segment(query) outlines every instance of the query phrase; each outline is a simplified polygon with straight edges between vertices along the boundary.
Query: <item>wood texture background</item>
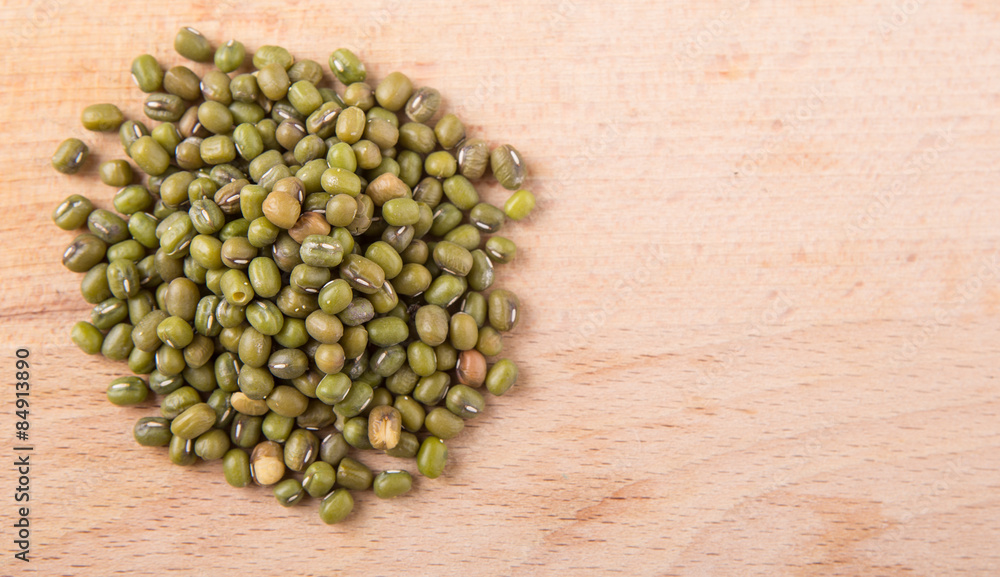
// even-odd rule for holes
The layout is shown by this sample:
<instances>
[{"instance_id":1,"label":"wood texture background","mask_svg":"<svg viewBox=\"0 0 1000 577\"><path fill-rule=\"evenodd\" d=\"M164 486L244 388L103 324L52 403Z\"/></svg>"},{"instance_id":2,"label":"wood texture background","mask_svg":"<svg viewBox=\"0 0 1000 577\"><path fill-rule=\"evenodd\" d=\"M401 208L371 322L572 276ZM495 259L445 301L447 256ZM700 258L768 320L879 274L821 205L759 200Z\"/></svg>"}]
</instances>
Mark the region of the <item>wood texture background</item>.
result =
<instances>
[{"instance_id":1,"label":"wood texture background","mask_svg":"<svg viewBox=\"0 0 1000 577\"><path fill-rule=\"evenodd\" d=\"M4 383L12 381L14 348L28 346L32 362L32 558L30 565L11 562L12 469L2 466L3 574L75 575L388 574L480 575L996 575L1000 570L1000 402L997 363L1000 346L1000 171L1000 10L994 2L964 0L816 1L590 2L584 0L326 3L302 1L159 3L41 1L2 3L0 284ZM78 292L79 277L60 268L60 254L72 236L52 227L47 214L68 193L83 192L108 208L113 191L96 181L96 161L121 156L116 137L87 134L77 120L86 103L121 102L128 117L139 117L142 96L128 78L131 58L148 51L167 64L182 63L171 47L175 30L193 24L217 44L235 36L249 48L274 42L325 64L330 51L345 44L359 51L376 80L395 68L441 91L477 137L513 143L527 156L540 206L532 219L506 229L521 247L516 264L501 270L498 283L522 294L525 315L506 351L522 368L522 381L452 443L448 473L392 503L361 495L351 521L331 528L319 523L314 503L284 511L265 489L234 490L223 482L218 464L174 468L161 451L135 446L130 426L151 408L115 408L103 399L104 386L125 367L81 354L68 340L69 326L89 313ZM82 177L59 176L47 163L57 143L68 135L84 138L96 153ZM4 446L13 444L11 386L2 400ZM485 197L501 202L505 191L483 186Z\"/></svg>"}]
</instances>

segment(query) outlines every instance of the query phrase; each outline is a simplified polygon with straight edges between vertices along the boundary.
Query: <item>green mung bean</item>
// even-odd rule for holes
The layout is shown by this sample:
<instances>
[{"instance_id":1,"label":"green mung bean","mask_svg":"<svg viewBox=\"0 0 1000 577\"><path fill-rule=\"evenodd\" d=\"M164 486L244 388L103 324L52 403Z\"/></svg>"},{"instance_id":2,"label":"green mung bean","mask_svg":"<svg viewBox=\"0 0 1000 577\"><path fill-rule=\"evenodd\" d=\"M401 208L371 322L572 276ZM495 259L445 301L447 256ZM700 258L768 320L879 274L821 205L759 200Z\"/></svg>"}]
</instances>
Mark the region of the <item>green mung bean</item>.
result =
<instances>
[{"instance_id":1,"label":"green mung bean","mask_svg":"<svg viewBox=\"0 0 1000 577\"><path fill-rule=\"evenodd\" d=\"M129 156L135 161L139 168L149 175L156 176L163 174L169 166L170 161L170 157L161 145L151 136L143 136L131 144L129 148Z\"/></svg>"},{"instance_id":2,"label":"green mung bean","mask_svg":"<svg viewBox=\"0 0 1000 577\"><path fill-rule=\"evenodd\" d=\"M102 182L110 186L118 187L122 187L133 181L133 172L130 164L126 160L117 159L103 162L98 166L98 175Z\"/></svg>"},{"instance_id":3,"label":"green mung bean","mask_svg":"<svg viewBox=\"0 0 1000 577\"><path fill-rule=\"evenodd\" d=\"M213 101L207 101L198 106L197 113L199 122L209 131L216 134L223 134L233 130L233 117L232 113L227 106L221 103Z\"/></svg>"},{"instance_id":4,"label":"green mung bean","mask_svg":"<svg viewBox=\"0 0 1000 577\"><path fill-rule=\"evenodd\" d=\"M446 405L448 410L460 417L464 419L469 419L477 416L482 413L485 407L485 403L481 394L476 390L465 385L458 384L449 389L446 399Z\"/></svg>"},{"instance_id":5,"label":"green mung bean","mask_svg":"<svg viewBox=\"0 0 1000 577\"><path fill-rule=\"evenodd\" d=\"M445 179L442 185L444 194L449 200L453 204L461 210L470 210L479 203L479 196L473 184L465 177L461 175L454 175Z\"/></svg>"},{"instance_id":6,"label":"green mung bean","mask_svg":"<svg viewBox=\"0 0 1000 577\"><path fill-rule=\"evenodd\" d=\"M262 140L273 135L273 129L265 135L265 128L270 126L273 122L269 119L265 119L265 111L261 106L255 103L250 103L239 101L234 101L227 105L233 117L233 121L236 125L245 123L252 124L257 128L261 135Z\"/></svg>"},{"instance_id":7,"label":"green mung bean","mask_svg":"<svg viewBox=\"0 0 1000 577\"><path fill-rule=\"evenodd\" d=\"M122 214L129 215L146 210L151 207L154 201L153 197L145 187L140 185L129 185L119 190L115 195L113 200L113 204L116 210Z\"/></svg>"},{"instance_id":8,"label":"green mung bean","mask_svg":"<svg viewBox=\"0 0 1000 577\"><path fill-rule=\"evenodd\" d=\"M353 509L354 503L353 499L349 491L345 488L335 490L325 497L319 507L319 515L322 521L327 524L334 524L342 521L349 516Z\"/></svg>"},{"instance_id":9,"label":"green mung bean","mask_svg":"<svg viewBox=\"0 0 1000 577\"><path fill-rule=\"evenodd\" d=\"M236 40L229 40L228 42L220 46L216 51L214 55L214 63L217 68L225 73L233 72L243 64L246 56L246 51L244 45L240 42Z\"/></svg>"},{"instance_id":10,"label":"green mung bean","mask_svg":"<svg viewBox=\"0 0 1000 577\"><path fill-rule=\"evenodd\" d=\"M350 145L359 141L363 136L366 125L366 118L363 110L355 106L350 106L340 112L337 117L335 131L337 138L344 143Z\"/></svg>"},{"instance_id":11,"label":"green mung bean","mask_svg":"<svg viewBox=\"0 0 1000 577\"><path fill-rule=\"evenodd\" d=\"M258 48L254 54L252 59L254 67L259 69L267 65L272 63L280 65L285 70L291 68L294 62L294 58L288 50L280 46L272 45L265 45Z\"/></svg>"},{"instance_id":12,"label":"green mung bean","mask_svg":"<svg viewBox=\"0 0 1000 577\"><path fill-rule=\"evenodd\" d=\"M294 82L288 89L287 95L289 101L299 113L307 117L311 114L323 104L323 100L321 95L315 85L308 80L303 80L293 81L289 79L290 82Z\"/></svg>"},{"instance_id":13,"label":"green mung bean","mask_svg":"<svg viewBox=\"0 0 1000 577\"><path fill-rule=\"evenodd\" d=\"M445 149L451 149L458 145L465 136L465 129L464 125L458 117L450 113L445 115L439 120L435 126L434 131L436 137L441 146Z\"/></svg>"},{"instance_id":14,"label":"green mung bean","mask_svg":"<svg viewBox=\"0 0 1000 577\"><path fill-rule=\"evenodd\" d=\"M331 464L323 461L317 461L306 467L302 481L302 486L311 497L318 498L325 496L334 486L336 479L336 471Z\"/></svg>"},{"instance_id":15,"label":"green mung bean","mask_svg":"<svg viewBox=\"0 0 1000 577\"><path fill-rule=\"evenodd\" d=\"M498 231L504 223L505 212L500 209L488 203L480 202L470 210L469 217L470 222L477 228L487 233L493 233Z\"/></svg>"},{"instance_id":16,"label":"green mung bean","mask_svg":"<svg viewBox=\"0 0 1000 577\"><path fill-rule=\"evenodd\" d=\"M448 450L444 441L440 438L434 436L430 436L424 440L420 447L417 457L417 466L420 473L424 476L430 478L438 478L442 473L447 463L448 455Z\"/></svg>"},{"instance_id":17,"label":"green mung bean","mask_svg":"<svg viewBox=\"0 0 1000 577\"><path fill-rule=\"evenodd\" d=\"M457 169L457 163L455 157L450 153L446 151L437 151L428 155L425 160L424 167L424 171L429 175L436 178L443 179L449 178L455 174Z\"/></svg>"},{"instance_id":18,"label":"green mung bean","mask_svg":"<svg viewBox=\"0 0 1000 577\"><path fill-rule=\"evenodd\" d=\"M59 228L66 230L72 230L80 228L86 223L90 214L94 209L93 205L89 199L80 195L75 194L68 197L56 207L52 214L52 219Z\"/></svg>"},{"instance_id":19,"label":"green mung bean","mask_svg":"<svg viewBox=\"0 0 1000 577\"><path fill-rule=\"evenodd\" d=\"M148 54L144 54L135 58L131 65L131 75L133 80L142 92L154 92L160 89L163 79L163 71L156 59L152 56Z\"/></svg>"},{"instance_id":20,"label":"green mung bean","mask_svg":"<svg viewBox=\"0 0 1000 577\"><path fill-rule=\"evenodd\" d=\"M105 263L99 263L85 273L80 286L82 295L85 301L95 305L112 297L106 274L108 265Z\"/></svg>"},{"instance_id":21,"label":"green mung bean","mask_svg":"<svg viewBox=\"0 0 1000 577\"><path fill-rule=\"evenodd\" d=\"M198 458L194 451L195 439L188 439L175 435L171 439L168 452L171 462L180 466L190 466L196 463Z\"/></svg>"},{"instance_id":22,"label":"green mung bean","mask_svg":"<svg viewBox=\"0 0 1000 577\"><path fill-rule=\"evenodd\" d=\"M505 201L503 211L510 218L514 220L521 220L529 215L535 206L535 197L529 190L521 189L513 194Z\"/></svg>"},{"instance_id":23,"label":"green mung bean","mask_svg":"<svg viewBox=\"0 0 1000 577\"><path fill-rule=\"evenodd\" d=\"M467 276L470 289L474 291L482 291L488 289L493 285L495 278L495 271L493 262L484 251L477 249L471 252L473 263ZM478 324L483 324L477 319Z\"/></svg>"},{"instance_id":24,"label":"green mung bean","mask_svg":"<svg viewBox=\"0 0 1000 577\"><path fill-rule=\"evenodd\" d=\"M103 331L109 330L117 324L127 319L128 315L127 303L120 299L115 297L111 297L95 305L91 312L91 320L94 326Z\"/></svg>"},{"instance_id":25,"label":"green mung bean","mask_svg":"<svg viewBox=\"0 0 1000 577\"><path fill-rule=\"evenodd\" d=\"M121 406L136 405L146 400L146 397L149 393L149 387L146 386L146 382L138 377L122 377L112 381L108 388L107 395L109 400L113 404Z\"/></svg>"},{"instance_id":26,"label":"green mung bean","mask_svg":"<svg viewBox=\"0 0 1000 577\"><path fill-rule=\"evenodd\" d=\"M232 393L224 390L220 388L216 388L209 396L207 402L216 412L217 417L215 426L218 428L228 428L231 424L236 412L231 403Z\"/></svg>"},{"instance_id":27,"label":"green mung bean","mask_svg":"<svg viewBox=\"0 0 1000 577\"><path fill-rule=\"evenodd\" d=\"M134 373L139 375L146 374L151 374L155 369L155 354L133 348L129 355L128 362L129 369Z\"/></svg>"},{"instance_id":28,"label":"green mung bean","mask_svg":"<svg viewBox=\"0 0 1000 577\"><path fill-rule=\"evenodd\" d=\"M517 324L519 320L518 310L520 305L518 297L513 292L503 289L498 289L491 292L488 299L489 307L489 319L491 326L500 331L505 331L512 330Z\"/></svg>"},{"instance_id":29,"label":"green mung bean","mask_svg":"<svg viewBox=\"0 0 1000 577\"><path fill-rule=\"evenodd\" d=\"M184 411L173 420L171 424L171 432L176 436L186 439L194 439L210 429L215 424L216 416L214 409L206 403L197 403Z\"/></svg>"},{"instance_id":30,"label":"green mung bean","mask_svg":"<svg viewBox=\"0 0 1000 577\"><path fill-rule=\"evenodd\" d=\"M230 439L227 433L219 429L212 429L202 434L195 440L194 451L197 456L206 461L218 460L223 458L230 448Z\"/></svg>"},{"instance_id":31,"label":"green mung bean","mask_svg":"<svg viewBox=\"0 0 1000 577\"><path fill-rule=\"evenodd\" d=\"M119 133L120 139L123 149L127 152L130 145L141 137L150 135L150 132L145 125L140 122L131 120L127 120L119 127Z\"/></svg>"},{"instance_id":32,"label":"green mung bean","mask_svg":"<svg viewBox=\"0 0 1000 577\"><path fill-rule=\"evenodd\" d=\"M319 447L319 441L313 432L302 429L295 429L284 443L284 450L283 457L286 468L293 471L300 472L310 465L318 457Z\"/></svg>"},{"instance_id":33,"label":"green mung bean","mask_svg":"<svg viewBox=\"0 0 1000 577\"><path fill-rule=\"evenodd\" d=\"M345 399L351 390L352 384L350 378L342 373L327 374L321 381L318 386L316 392L317 397L325 403L332 405L339 403Z\"/></svg>"},{"instance_id":34,"label":"green mung bean","mask_svg":"<svg viewBox=\"0 0 1000 577\"><path fill-rule=\"evenodd\" d=\"M436 372L429 376L420 378L412 394L413 398L428 406L433 406L443 400L448 391L450 383L450 378L448 374L443 372Z\"/></svg>"},{"instance_id":35,"label":"green mung bean","mask_svg":"<svg viewBox=\"0 0 1000 577\"><path fill-rule=\"evenodd\" d=\"M157 370L166 375L175 375L182 374L186 366L182 350L173 347L165 343L156 350L154 359Z\"/></svg>"},{"instance_id":36,"label":"green mung bean","mask_svg":"<svg viewBox=\"0 0 1000 577\"><path fill-rule=\"evenodd\" d=\"M204 139L201 144L200 149L200 153L203 160L206 164L214 165L227 163L233 161L236 156L236 150L234 142L230 136L224 135L216 135Z\"/></svg>"},{"instance_id":37,"label":"green mung bean","mask_svg":"<svg viewBox=\"0 0 1000 577\"><path fill-rule=\"evenodd\" d=\"M443 407L436 407L428 412L424 420L424 426L430 434L445 440L453 438L459 434L465 427L465 422L462 418Z\"/></svg>"},{"instance_id":38,"label":"green mung bean","mask_svg":"<svg viewBox=\"0 0 1000 577\"><path fill-rule=\"evenodd\" d=\"M124 120L124 116L120 109L113 104L107 103L91 105L85 108L81 115L81 122L86 130L105 132L117 131Z\"/></svg>"},{"instance_id":39,"label":"green mung bean","mask_svg":"<svg viewBox=\"0 0 1000 577\"><path fill-rule=\"evenodd\" d=\"M106 252L107 243L94 234L84 233L77 236L64 252L62 258L64 266L74 272L86 272L96 265L103 259Z\"/></svg>"},{"instance_id":40,"label":"green mung bean","mask_svg":"<svg viewBox=\"0 0 1000 577\"><path fill-rule=\"evenodd\" d=\"M524 160L518 151L510 145L504 144L493 149L490 154L490 161L491 169L498 182L505 188L512 190L518 189L524 182L526 175L526 170Z\"/></svg>"},{"instance_id":41,"label":"green mung bean","mask_svg":"<svg viewBox=\"0 0 1000 577\"><path fill-rule=\"evenodd\" d=\"M369 385L355 381L352 385L343 400L335 404L334 408L336 412L346 418L350 418L361 414L369 405L372 399L373 389Z\"/></svg>"},{"instance_id":42,"label":"green mung bean","mask_svg":"<svg viewBox=\"0 0 1000 577\"><path fill-rule=\"evenodd\" d=\"M307 409L302 414L295 418L295 423L299 428L312 431L316 431L332 425L336 422L337 416L333 411L332 407L316 399L310 399ZM297 383L303 382L301 378L294 381Z\"/></svg>"},{"instance_id":43,"label":"green mung bean","mask_svg":"<svg viewBox=\"0 0 1000 577\"><path fill-rule=\"evenodd\" d=\"M134 261L122 259L111 260L106 271L108 281L108 285L113 295L120 299L124 299L134 296L138 293L140 287L138 270Z\"/></svg>"},{"instance_id":44,"label":"green mung bean","mask_svg":"<svg viewBox=\"0 0 1000 577\"><path fill-rule=\"evenodd\" d=\"M345 106L356 107L365 112L373 108L376 104L374 90L369 84L362 82L356 82L347 86L344 91L342 100Z\"/></svg>"},{"instance_id":45,"label":"green mung bean","mask_svg":"<svg viewBox=\"0 0 1000 577\"><path fill-rule=\"evenodd\" d=\"M246 449L253 449L260 439L263 418L259 416L255 416L239 413L234 418L231 426L230 433L231 442L237 446Z\"/></svg>"},{"instance_id":46,"label":"green mung bean","mask_svg":"<svg viewBox=\"0 0 1000 577\"><path fill-rule=\"evenodd\" d=\"M200 78L191 70L184 66L174 66L167 71L163 79L163 89L167 92L178 96L187 101L192 101L196 100L201 96L200 85Z\"/></svg>"},{"instance_id":47,"label":"green mung bean","mask_svg":"<svg viewBox=\"0 0 1000 577\"><path fill-rule=\"evenodd\" d=\"M150 137L163 148L169 157L174 157L177 146L183 141L185 137L173 123L162 123L154 128L150 133Z\"/></svg>"},{"instance_id":48,"label":"green mung bean","mask_svg":"<svg viewBox=\"0 0 1000 577\"><path fill-rule=\"evenodd\" d=\"M369 468L361 462L349 457L343 457L338 463L336 481L338 485L351 490L364 490L370 487L374 476Z\"/></svg>"},{"instance_id":49,"label":"green mung bean","mask_svg":"<svg viewBox=\"0 0 1000 577\"><path fill-rule=\"evenodd\" d=\"M373 481L373 490L376 496L383 499L393 498L409 492L412 487L412 477L407 471L401 470L391 470L380 473Z\"/></svg>"},{"instance_id":50,"label":"green mung bean","mask_svg":"<svg viewBox=\"0 0 1000 577\"><path fill-rule=\"evenodd\" d=\"M490 152L487 144L484 140L477 138L467 138L457 145L456 156L459 173L470 180L474 180L482 177L485 173L486 168L489 164L490 158Z\"/></svg>"},{"instance_id":51,"label":"green mung bean","mask_svg":"<svg viewBox=\"0 0 1000 577\"><path fill-rule=\"evenodd\" d=\"M357 82L363 82L366 78L366 70L364 65L356 55L348 49L341 48L334 51L329 58L329 65L331 70L340 82L347 85Z\"/></svg>"},{"instance_id":52,"label":"green mung bean","mask_svg":"<svg viewBox=\"0 0 1000 577\"><path fill-rule=\"evenodd\" d=\"M290 81L285 68L280 63L269 63L260 68L257 74L257 80L258 86L263 95L269 99L274 101L281 100L288 92Z\"/></svg>"},{"instance_id":53,"label":"green mung bean","mask_svg":"<svg viewBox=\"0 0 1000 577\"><path fill-rule=\"evenodd\" d=\"M502 337L499 331L488 325L480 328L479 335L476 346L476 350L487 356L494 356L500 354L503 348Z\"/></svg>"},{"instance_id":54,"label":"green mung bean","mask_svg":"<svg viewBox=\"0 0 1000 577\"><path fill-rule=\"evenodd\" d=\"M411 95L405 107L405 113L408 118L414 122L425 123L429 121L437 111L440 106L442 98L440 92L434 88L426 87L421 87L414 91Z\"/></svg>"},{"instance_id":55,"label":"green mung bean","mask_svg":"<svg viewBox=\"0 0 1000 577\"><path fill-rule=\"evenodd\" d=\"M464 277L457 276L446 273L442 273L433 281L424 294L424 298L428 304L444 307L450 306L459 300L468 287L468 283Z\"/></svg>"},{"instance_id":56,"label":"green mung bean","mask_svg":"<svg viewBox=\"0 0 1000 577\"><path fill-rule=\"evenodd\" d=\"M187 109L187 105L183 99L176 95L163 92L154 92L147 97L144 104L144 113L151 119L166 122L176 122L180 120Z\"/></svg>"},{"instance_id":57,"label":"green mung bean","mask_svg":"<svg viewBox=\"0 0 1000 577\"><path fill-rule=\"evenodd\" d=\"M262 422L262 432L267 439L281 443L285 441L291 433L295 426L295 418L283 416L272 412L267 412Z\"/></svg>"},{"instance_id":58,"label":"green mung bean","mask_svg":"<svg viewBox=\"0 0 1000 577\"><path fill-rule=\"evenodd\" d=\"M174 48L181 56L197 62L207 62L213 59L214 53L209 42L202 33L195 29L190 27L184 27L179 30L174 39Z\"/></svg>"},{"instance_id":59,"label":"green mung bean","mask_svg":"<svg viewBox=\"0 0 1000 577\"><path fill-rule=\"evenodd\" d=\"M74 138L70 138L63 141L56 150L51 159L52 166L58 171L64 174L74 174L78 172L85 162L89 154L89 148L81 140Z\"/></svg>"},{"instance_id":60,"label":"green mung bean","mask_svg":"<svg viewBox=\"0 0 1000 577\"><path fill-rule=\"evenodd\" d=\"M140 445L161 447L169 445L171 437L169 420L161 417L150 417L146 416L137 420L133 430L133 436Z\"/></svg>"},{"instance_id":61,"label":"green mung bean","mask_svg":"<svg viewBox=\"0 0 1000 577\"><path fill-rule=\"evenodd\" d=\"M232 448L223 456L223 465L224 477L229 485L239 488L249 486L252 482L252 477L250 467L250 458L246 451L240 448Z\"/></svg>"},{"instance_id":62,"label":"green mung bean","mask_svg":"<svg viewBox=\"0 0 1000 577\"><path fill-rule=\"evenodd\" d=\"M372 118L367 121L363 136L366 139L374 143L380 149L387 149L394 146L398 139L399 133L398 128L393 125L390 121L380 118Z\"/></svg>"},{"instance_id":63,"label":"green mung bean","mask_svg":"<svg viewBox=\"0 0 1000 577\"><path fill-rule=\"evenodd\" d=\"M166 394L161 403L160 408L162 416L172 420L194 405L198 404L201 400L197 390L190 386L184 385ZM164 390L161 385L158 389Z\"/></svg>"},{"instance_id":64,"label":"green mung bean","mask_svg":"<svg viewBox=\"0 0 1000 577\"><path fill-rule=\"evenodd\" d=\"M275 485L273 493L279 504L285 507L290 507L295 505L303 499L306 493L300 481L294 478L286 479Z\"/></svg>"}]
</instances>

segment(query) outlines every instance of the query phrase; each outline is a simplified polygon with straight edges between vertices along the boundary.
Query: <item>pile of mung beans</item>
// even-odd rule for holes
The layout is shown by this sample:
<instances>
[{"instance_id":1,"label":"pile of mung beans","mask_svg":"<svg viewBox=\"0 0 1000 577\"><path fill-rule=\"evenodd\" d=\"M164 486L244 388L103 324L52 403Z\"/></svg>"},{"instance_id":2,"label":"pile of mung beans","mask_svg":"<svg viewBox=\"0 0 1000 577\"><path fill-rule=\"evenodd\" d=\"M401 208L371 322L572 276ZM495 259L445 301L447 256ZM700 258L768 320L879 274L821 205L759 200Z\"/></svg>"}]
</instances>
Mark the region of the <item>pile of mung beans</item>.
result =
<instances>
[{"instance_id":1,"label":"pile of mung beans","mask_svg":"<svg viewBox=\"0 0 1000 577\"><path fill-rule=\"evenodd\" d=\"M502 357L502 334L517 326L520 303L515 293L494 287L495 265L513 261L517 246L498 233L507 219L522 220L533 210L535 197L522 187L527 172L521 155L510 145L489 146L483 139L470 136L455 114L437 115L443 100L436 88L417 87L400 71L369 84L364 64L349 49L334 50L328 63L342 90L322 86L324 69L313 60L297 60L282 46L261 46L252 56L252 72L238 73L248 56L244 45L234 39L215 49L201 33L187 26L178 32L173 45L179 54L195 62L214 62L215 68L200 77L185 65L164 69L152 55L141 55L132 62L132 77L145 96L144 119L127 119L115 104L95 104L82 111L82 125L90 131L118 133L127 159L106 160L97 167L100 180L114 188L113 211L97 208L84 196L73 194L55 208L52 218L64 231L85 228L62 254L65 267L82 275L81 294L93 307L90 320L73 325L70 337L84 352L126 362L135 375L112 380L105 394L114 405L137 405L158 394L160 416L140 417L132 432L139 445L168 447L169 460L180 466L221 459L226 481L234 487L271 486L278 502L287 508L311 497L320 500L319 515L326 524L344 520L354 508L352 492L372 488L379 498L397 497L411 490L413 476L403 468L374 472L357 458L360 451L377 451L416 462L416 470L428 479L440 477L448 460L447 442L486 407L482 386L492 395L504 395L518 380L516 364ZM58 172L73 175L87 162L89 149L80 139L70 138L60 145L51 160ZM512 193L501 208L480 200L475 183L489 172Z\"/></svg>"}]
</instances>

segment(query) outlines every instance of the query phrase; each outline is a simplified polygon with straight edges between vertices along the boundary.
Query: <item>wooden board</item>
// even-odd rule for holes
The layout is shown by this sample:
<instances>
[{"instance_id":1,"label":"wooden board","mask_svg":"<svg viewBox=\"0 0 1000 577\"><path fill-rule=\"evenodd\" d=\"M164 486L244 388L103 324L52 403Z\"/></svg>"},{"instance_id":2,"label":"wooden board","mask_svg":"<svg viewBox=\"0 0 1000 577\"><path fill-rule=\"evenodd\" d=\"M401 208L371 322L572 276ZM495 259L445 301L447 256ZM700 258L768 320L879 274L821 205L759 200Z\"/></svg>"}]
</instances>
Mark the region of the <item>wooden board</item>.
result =
<instances>
[{"instance_id":1,"label":"wooden board","mask_svg":"<svg viewBox=\"0 0 1000 577\"><path fill-rule=\"evenodd\" d=\"M1000 385L996 379L1000 337L1000 198L996 193L1000 159L1000 8L974 0L776 3L745 0L670 3L545 0L538 2L193 2L155 8L142 3L44 1L4 4L0 203L4 462L12 459L14 349L31 350L31 564L13 561L14 470L2 466L4 574L93 575L351 574L528 575L996 575L1000 569ZM522 294L525 315L505 350L522 367L521 383L452 442L448 473L392 503L363 494L349 523L327 528L316 517L314 504L282 510L266 489L234 490L222 481L219 464L171 467L162 452L134 445L130 424L151 409L121 409L106 403L102 390L124 367L79 353L68 340L69 327L89 313L78 293L79 276L62 271L59 255L72 236L52 227L47 214L68 193L83 192L108 208L113 190L95 182L97 161L122 156L116 137L86 134L77 121L85 104L114 101L138 119L142 96L129 80L130 59L144 51L171 65L183 63L170 47L180 25L196 25L216 44L234 36L253 48L273 42L325 64L330 51L345 44L359 51L376 80L395 68L439 89L473 134L495 143L513 142L529 161L539 205L535 216L506 230L521 247L515 264L499 270L499 283ZM47 166L52 150L67 135L91 142L94 157L80 178L60 176ZM506 192L484 185L483 196L501 203Z\"/></svg>"}]
</instances>

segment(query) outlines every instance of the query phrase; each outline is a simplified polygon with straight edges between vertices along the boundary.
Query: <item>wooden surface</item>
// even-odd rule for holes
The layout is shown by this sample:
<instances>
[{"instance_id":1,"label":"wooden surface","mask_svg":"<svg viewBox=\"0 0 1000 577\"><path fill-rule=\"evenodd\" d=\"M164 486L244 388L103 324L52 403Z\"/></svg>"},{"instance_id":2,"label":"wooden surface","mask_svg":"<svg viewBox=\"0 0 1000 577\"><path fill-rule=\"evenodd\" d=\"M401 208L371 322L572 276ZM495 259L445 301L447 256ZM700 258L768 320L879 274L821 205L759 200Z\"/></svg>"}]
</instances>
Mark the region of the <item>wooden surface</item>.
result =
<instances>
[{"instance_id":1,"label":"wooden surface","mask_svg":"<svg viewBox=\"0 0 1000 577\"><path fill-rule=\"evenodd\" d=\"M31 348L32 372L32 563L12 562L13 470L2 466L4 574L267 575L795 575L996 575L1000 570L1000 385L996 379L1000 337L1000 173L1000 8L990 1L762 2L757 0L601 3L572 0L458 3L204 2L154 9L141 3L44 1L4 4L0 210L4 383L12 381L14 347ZM143 51L173 65L172 35L181 24L196 25L216 44L234 36L249 46L282 43L296 55L325 63L332 48L354 46L377 79L396 69L439 89L477 137L514 143L529 160L539 204L536 216L507 230L521 248L515 265L501 269L498 283L522 294L525 317L505 350L522 368L521 382L453 442L448 473L392 503L361 495L351 521L331 528L318 522L314 503L284 511L266 489L233 490L222 481L219 464L171 467L162 451L135 446L131 423L152 409L116 408L104 401L103 388L124 366L83 355L68 340L69 327L89 311L78 295L78 276L61 270L59 255L72 236L53 227L47 215L62 197L82 191L107 208L113 191L96 182L96 161L121 156L116 137L85 134L77 119L86 103L120 102L129 117L139 116L141 95L129 80L129 62ZM52 150L65 136L82 136L96 153L82 178L59 176L47 166ZM2 392L4 455L13 443L11 386ZM505 193L485 186L482 194L499 203Z\"/></svg>"}]
</instances>

